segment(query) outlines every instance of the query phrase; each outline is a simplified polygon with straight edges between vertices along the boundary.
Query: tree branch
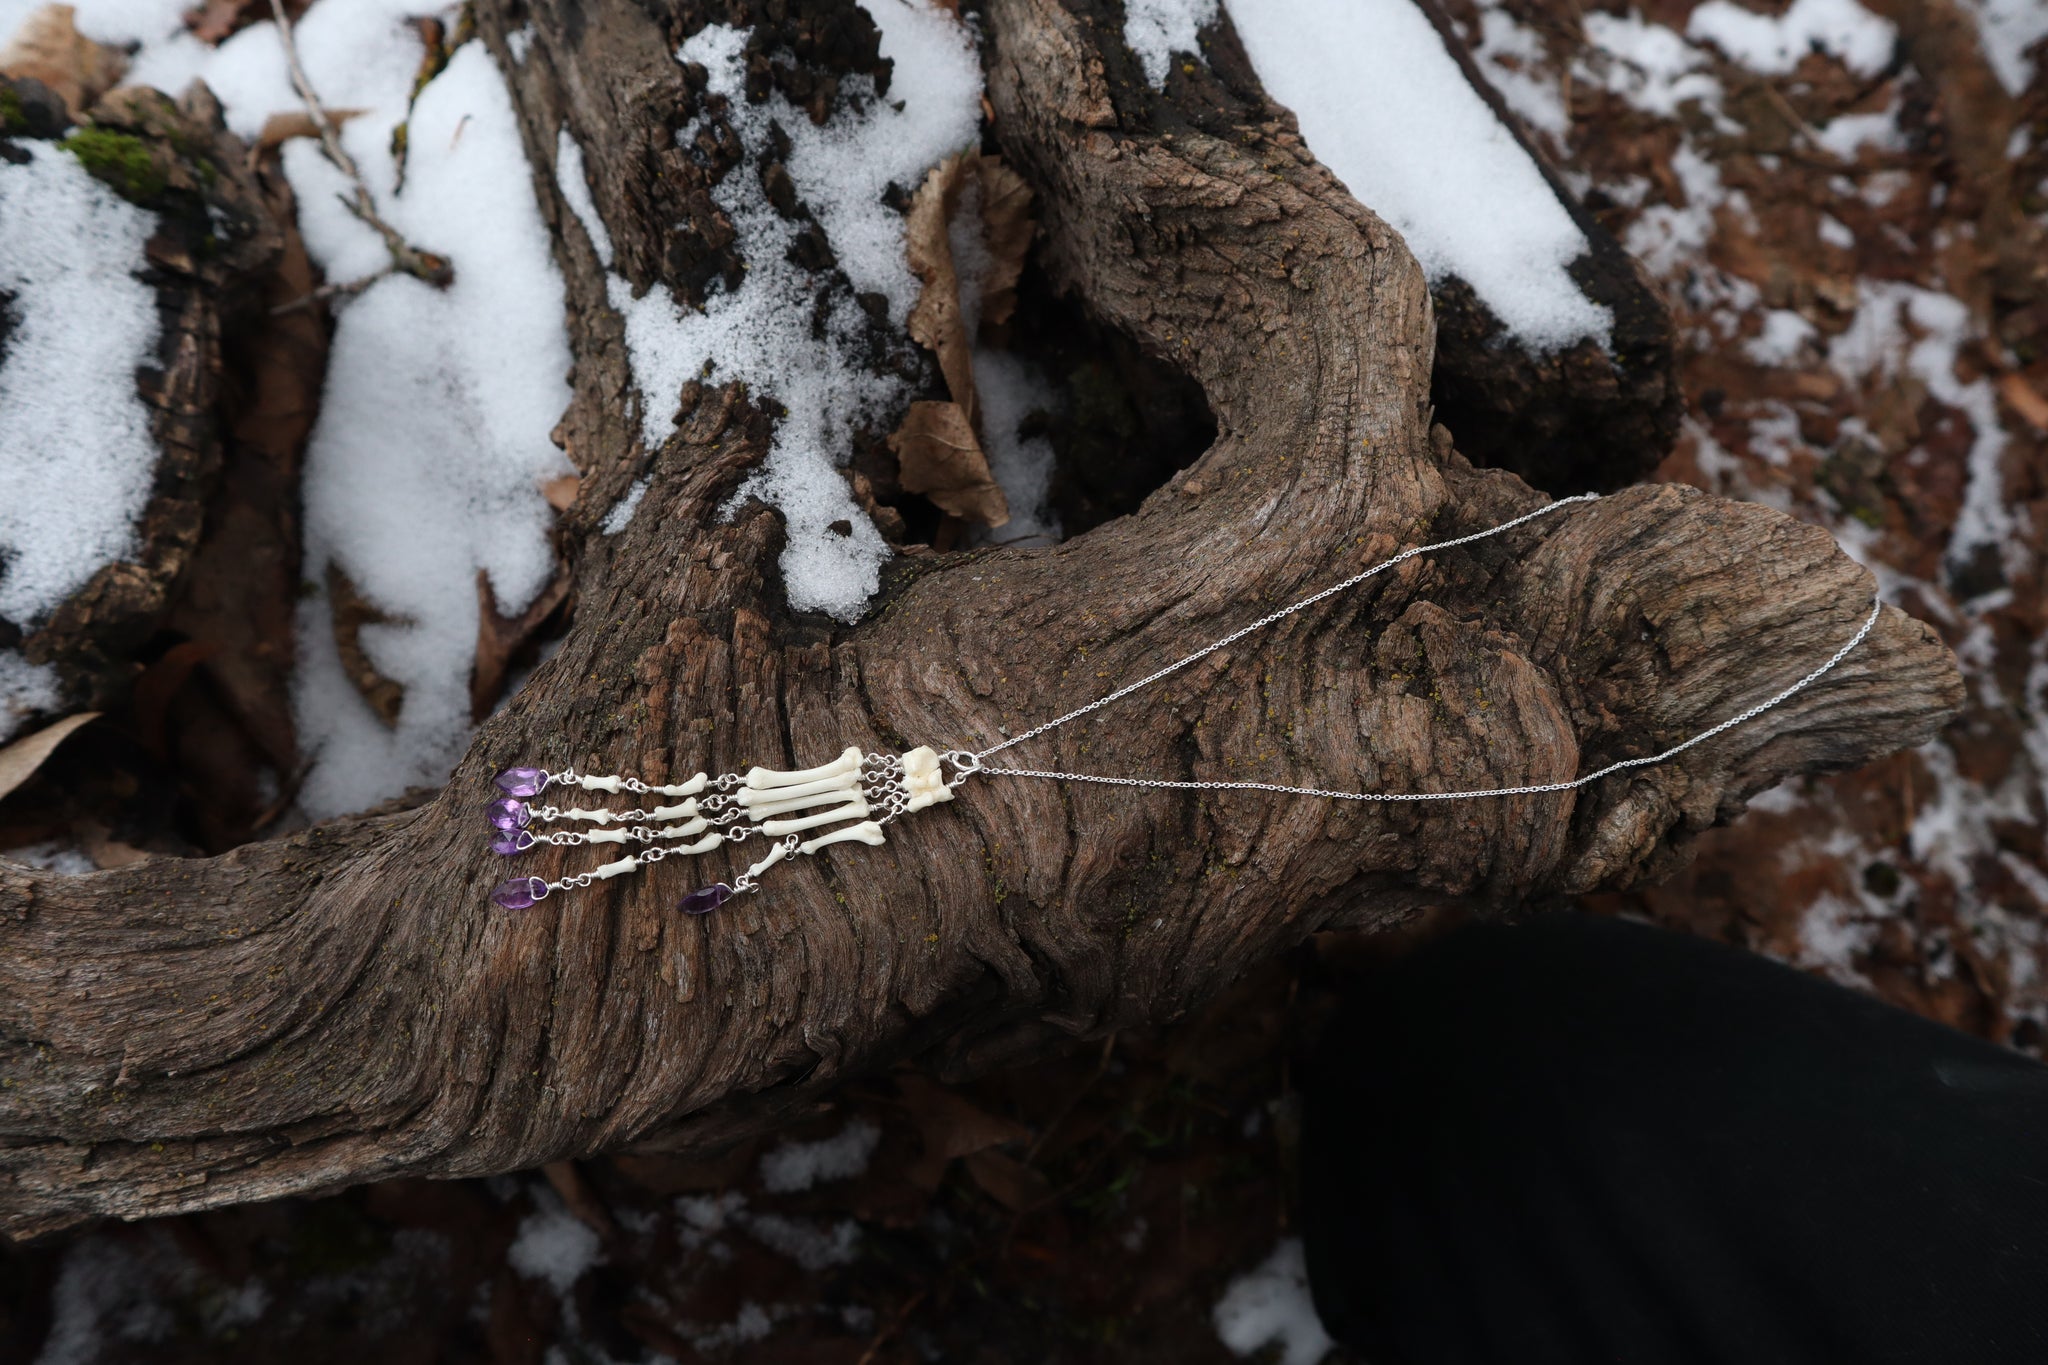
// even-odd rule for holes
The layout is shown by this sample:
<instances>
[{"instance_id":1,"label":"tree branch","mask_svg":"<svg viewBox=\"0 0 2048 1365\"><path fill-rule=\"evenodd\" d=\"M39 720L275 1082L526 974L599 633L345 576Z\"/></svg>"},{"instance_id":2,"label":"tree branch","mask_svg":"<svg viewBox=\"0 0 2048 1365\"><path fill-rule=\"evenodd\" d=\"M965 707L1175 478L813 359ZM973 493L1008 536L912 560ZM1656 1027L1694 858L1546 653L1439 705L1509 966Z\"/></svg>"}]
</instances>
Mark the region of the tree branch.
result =
<instances>
[{"instance_id":1,"label":"tree branch","mask_svg":"<svg viewBox=\"0 0 2048 1365\"><path fill-rule=\"evenodd\" d=\"M843 846L780 867L766 890L699 919L670 908L709 873L669 862L517 915L493 911L478 817L494 768L520 760L648 776L815 763L844 747L983 746L1089 699L1408 544L1493 524L1542 502L1512 474L1475 470L1426 426L1432 331L1422 274L1397 236L1333 182L1274 110L1163 129L1115 106L1102 75L1102 30L1050 0L993 0L990 92L1001 137L1044 207L1046 266L1093 309L1201 382L1219 424L1215 447L1135 513L1063 545L911 560L861 626L827 630L782 608L775 514L714 515L765 449L770 417L731 389L708 392L647 466L651 486L627 530L581 545L575 625L559 653L487 724L439 799L400 815L348 820L202 862L162 861L70 880L0 866L0 1220L19 1236L98 1215L144 1216L406 1174L475 1175L623 1148L701 1153L804 1112L845 1079L914 1055L957 1072L1177 1015L1319 927L1386 924L1432 902L1492 909L1653 874L1685 840L1787 773L1850 765L1928 736L1959 699L1953 662L1928 629L1889 609L1863 650L1789 705L1666 764L1570 794L1423 807L1087 788L989 777L892 828L886 847ZM1635 490L1453 553L1413 561L1015 753L1035 766L1394 789L1505 786L1661 748L1798 678L1849 636L1869 606L1871 580L1818 529L1670 485ZM599 207L634 283L665 288L670 114L685 96L666 33L634 5L611 5L601 23L546 0L523 9L534 37L511 79L570 285L579 370L565 431L588 480L622 486L639 464L626 363L599 266L545 170L564 122L609 169ZM505 12L484 6L481 29L504 61ZM547 876L578 850L535 855Z\"/></svg>"}]
</instances>

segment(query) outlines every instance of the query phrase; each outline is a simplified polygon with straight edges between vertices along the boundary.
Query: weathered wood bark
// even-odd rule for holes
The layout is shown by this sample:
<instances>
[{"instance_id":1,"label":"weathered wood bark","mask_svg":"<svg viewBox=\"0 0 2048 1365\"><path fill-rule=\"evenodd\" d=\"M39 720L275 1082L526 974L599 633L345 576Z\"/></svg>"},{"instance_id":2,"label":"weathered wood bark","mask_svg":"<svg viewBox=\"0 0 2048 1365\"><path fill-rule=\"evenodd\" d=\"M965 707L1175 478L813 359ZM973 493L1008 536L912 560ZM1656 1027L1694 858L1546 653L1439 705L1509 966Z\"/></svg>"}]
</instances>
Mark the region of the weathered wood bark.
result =
<instances>
[{"instance_id":1,"label":"weathered wood bark","mask_svg":"<svg viewBox=\"0 0 2048 1365\"><path fill-rule=\"evenodd\" d=\"M842 630L790 617L774 572L779 520L758 505L723 523L713 513L762 452L768 419L732 390L708 392L661 451L635 451L630 377L595 255L555 196L549 160L564 122L605 172L599 200L629 278L659 288L692 261L660 252L682 75L647 7L559 2L480 16L512 79L571 288L579 368L565 436L594 483L620 490L644 462L652 483L627 531L581 545L577 623L557 656L487 725L441 797L416 811L336 823L203 862L155 861L75 880L0 865L0 1216L15 1234L307 1191L394 1174L473 1175L616 1148L704 1151L808 1109L846 1077L913 1055L962 1071L1113 1029L1170 1019L1319 926L1385 924L1428 902L1497 908L1654 874L1686 840L1789 772L1850 765L1927 735L1959 698L1954 663L1927 628L1888 610L1865 648L1797 701L1670 764L1567 796L1409 807L1133 792L989 777L892 829L887 847L842 846L777 869L766 890L698 920L670 908L706 872L672 863L510 916L483 900L502 867L482 851L478 816L493 768L518 758L649 775L816 762L843 746L978 745L1076 704L1409 543L1493 523L1542 500L1507 472L1475 470L1425 425L1433 330L1424 282L1398 237L1341 191L1281 121L1165 128L1121 121L1103 81L1099 33L1053 0L993 0L990 93L1004 145L1041 195L1047 264L1101 315L1198 379L1219 421L1217 444L1137 513L1053 549L912 558L862 624ZM1645 487L1374 580L1017 754L1049 767L1404 789L1517 783L1664 746L1795 679L1847 638L1869 606L1871 581L1820 532L1769 510ZM522 24L533 36L513 65L502 36Z\"/></svg>"},{"instance_id":2,"label":"weathered wood bark","mask_svg":"<svg viewBox=\"0 0 2048 1365\"><path fill-rule=\"evenodd\" d=\"M198 546L206 504L218 481L224 452L216 412L221 377L223 333L261 305L260 281L282 251L283 235L244 145L225 129L218 103L202 85L181 102L141 87L113 91L92 110L91 127L112 140L81 149L81 159L120 195L158 215L158 229L148 243L141 276L155 288L161 323L155 365L137 372L137 385L161 453L131 557L107 564L41 622L0 622L0 646L20 646L31 662L55 665L68 700L79 708L106 708L123 697L136 672L133 656L169 613ZM60 138L70 127L62 105L34 82L0 80L0 92L12 97L5 107L22 111L16 128L0 113L0 175L10 170L7 137ZM8 343L0 328L0 355Z\"/></svg>"}]
</instances>

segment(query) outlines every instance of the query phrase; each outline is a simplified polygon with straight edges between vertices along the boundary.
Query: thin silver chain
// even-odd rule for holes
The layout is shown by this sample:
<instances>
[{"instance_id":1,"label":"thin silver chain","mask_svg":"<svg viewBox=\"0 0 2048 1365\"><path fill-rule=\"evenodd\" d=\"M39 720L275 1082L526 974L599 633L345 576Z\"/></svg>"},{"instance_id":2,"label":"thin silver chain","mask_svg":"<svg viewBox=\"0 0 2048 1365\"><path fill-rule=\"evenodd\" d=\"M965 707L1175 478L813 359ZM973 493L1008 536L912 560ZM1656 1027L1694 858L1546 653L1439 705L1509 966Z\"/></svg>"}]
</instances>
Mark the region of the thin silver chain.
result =
<instances>
[{"instance_id":1,"label":"thin silver chain","mask_svg":"<svg viewBox=\"0 0 2048 1365\"><path fill-rule=\"evenodd\" d=\"M1489 529L1442 542L1413 547L1295 603L1271 613L1141 679L1001 743L977 752L949 751L945 756L959 772L950 785L957 786L976 773L1167 790L1240 790L1366 802L1432 801L1541 794L1575 790L1622 770L1660 764L1778 706L1831 671L1867 637L1881 615L1882 602L1877 600L1855 634L1821 665L1772 696L1660 753L1619 761L1570 780L1481 790L1409 793L1339 791L1251 781L1195 781L1116 776L984 765L985 758L1048 732L1133 693L1261 629L1354 586L1413 557L1460 546L1498 535L1570 505L1598 500L1598 493L1565 498Z\"/></svg>"}]
</instances>

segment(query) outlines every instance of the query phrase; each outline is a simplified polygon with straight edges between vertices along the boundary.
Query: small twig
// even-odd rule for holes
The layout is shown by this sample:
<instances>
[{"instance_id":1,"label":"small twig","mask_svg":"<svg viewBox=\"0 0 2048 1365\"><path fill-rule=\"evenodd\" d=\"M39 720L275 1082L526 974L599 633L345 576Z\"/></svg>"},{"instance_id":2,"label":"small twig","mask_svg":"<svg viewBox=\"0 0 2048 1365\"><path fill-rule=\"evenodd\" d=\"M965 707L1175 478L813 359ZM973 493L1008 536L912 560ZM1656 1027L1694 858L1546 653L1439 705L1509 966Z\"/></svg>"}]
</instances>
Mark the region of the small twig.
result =
<instances>
[{"instance_id":1,"label":"small twig","mask_svg":"<svg viewBox=\"0 0 2048 1365\"><path fill-rule=\"evenodd\" d=\"M306 294L271 309L271 316L278 316L309 307L331 298L358 294L377 282L399 272L395 264L353 281L324 285Z\"/></svg>"},{"instance_id":2,"label":"small twig","mask_svg":"<svg viewBox=\"0 0 2048 1365\"><path fill-rule=\"evenodd\" d=\"M297 54L294 32L282 0L271 0L271 8L295 89L300 96L319 133L326 157L350 180L354 193L342 199L352 213L382 237L397 269L440 287L452 282L453 268L445 258L416 248L378 214L374 200L354 160L342 146L338 124L327 114ZM364 280L354 287L366 287L372 280Z\"/></svg>"}]
</instances>

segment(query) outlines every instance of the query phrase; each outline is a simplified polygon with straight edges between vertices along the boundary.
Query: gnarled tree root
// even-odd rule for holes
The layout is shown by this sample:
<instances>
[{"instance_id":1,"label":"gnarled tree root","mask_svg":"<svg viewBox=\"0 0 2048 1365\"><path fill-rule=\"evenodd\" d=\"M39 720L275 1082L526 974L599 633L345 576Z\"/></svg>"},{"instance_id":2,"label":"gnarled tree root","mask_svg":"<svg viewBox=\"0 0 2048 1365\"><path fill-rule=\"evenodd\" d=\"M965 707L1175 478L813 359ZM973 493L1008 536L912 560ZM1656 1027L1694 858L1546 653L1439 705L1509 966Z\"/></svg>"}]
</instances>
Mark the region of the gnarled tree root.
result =
<instances>
[{"instance_id":1,"label":"gnarled tree root","mask_svg":"<svg viewBox=\"0 0 2048 1365\"><path fill-rule=\"evenodd\" d=\"M1220 426L1215 447L1135 513L1058 547L917 560L862 625L829 632L788 616L774 572L780 523L763 508L713 515L763 450L767 420L731 391L710 392L650 464L651 487L627 531L582 546L577 623L560 651L480 734L443 795L419 810L334 823L207 861L157 860L77 879L0 866L0 1217L19 1236L99 1215L137 1217L407 1175L472 1176L617 1148L705 1151L807 1109L847 1077L920 1053L942 1068L976 1068L1101 1031L1170 1019L1320 926L1384 924L1428 902L1494 908L1651 875L1684 841L1787 773L1848 766L1928 736L1959 699L1954 663L1929 629L1888 609L1864 648L1790 704L1665 764L1566 795L1430 805L1357 805L1239 793L1138 792L989 777L893 829L885 848L843 845L780 868L766 890L700 919L672 913L677 896L730 867L661 866L511 915L492 910L478 815L494 768L519 759L649 776L814 763L846 746L981 745L1071 707L1407 545L1493 524L1542 502L1510 473L1474 470L1425 425L1433 328L1423 278L1397 236L1341 191L1281 122L1166 134L1120 125L1102 83L1097 34L1052 0L993 0L991 96L1005 147L1041 196L1048 266L1095 310L1202 383ZM1872 582L1818 529L1678 487L1639 488L1376 578L1014 754L1035 766L1397 790L1542 781L1670 744L1773 692L1834 651L1868 611ZM533 38L513 81L537 164L547 164L562 119L590 146L660 146L671 38L632 5L567 22L568 4L527 7ZM625 364L594 257L557 205L578 336L576 432L588 467L617 482L632 453ZM620 162L607 218L622 261L653 285L664 218L629 214L651 159ZM504 13L485 5L481 22L503 58Z\"/></svg>"}]
</instances>

